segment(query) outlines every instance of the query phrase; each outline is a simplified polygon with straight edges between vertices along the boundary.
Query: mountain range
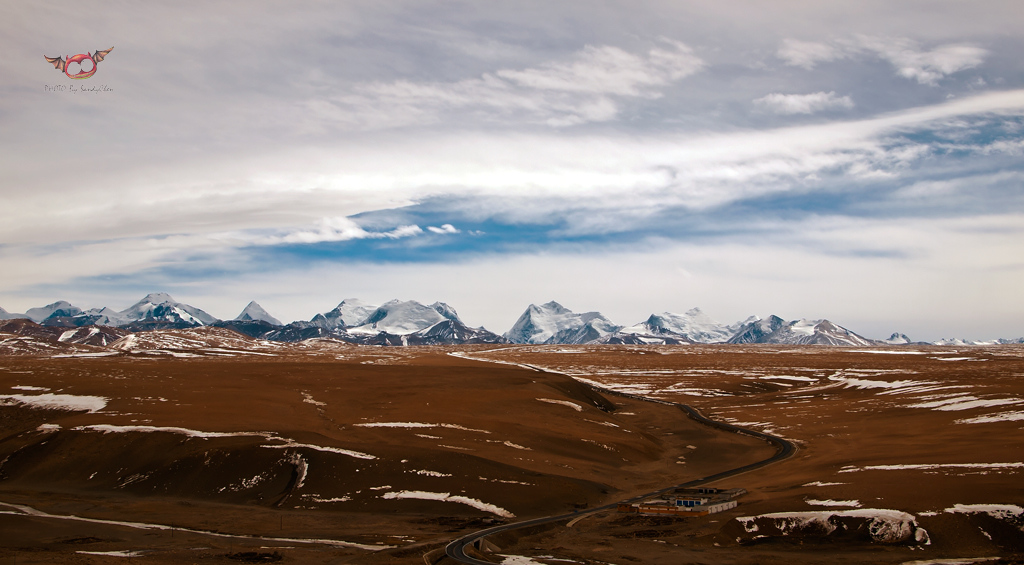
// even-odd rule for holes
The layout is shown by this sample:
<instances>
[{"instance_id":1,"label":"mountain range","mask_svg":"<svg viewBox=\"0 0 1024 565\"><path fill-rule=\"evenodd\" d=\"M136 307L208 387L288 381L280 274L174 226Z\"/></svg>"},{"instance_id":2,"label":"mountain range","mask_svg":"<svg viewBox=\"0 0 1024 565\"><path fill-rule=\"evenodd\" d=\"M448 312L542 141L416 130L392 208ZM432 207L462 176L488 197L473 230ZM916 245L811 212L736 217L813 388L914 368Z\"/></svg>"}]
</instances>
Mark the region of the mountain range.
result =
<instances>
[{"instance_id":1,"label":"mountain range","mask_svg":"<svg viewBox=\"0 0 1024 565\"><path fill-rule=\"evenodd\" d=\"M893 345L922 345L899 333L894 333L886 340L870 340L828 320L785 320L773 315L763 319L755 316L733 324L720 324L696 307L680 315L669 312L653 314L645 321L626 327L615 324L599 312L576 313L553 301L538 306L531 303L508 331L500 335L482 328L473 328L464 324L453 307L442 302L425 305L415 301L392 300L381 305L373 305L354 298L347 298L330 311L316 314L312 319L284 324L252 300L235 319L221 320L196 307L178 302L167 293L151 293L125 310L117 311L105 307L83 310L64 300L13 315L0 307L0 320L21 320L53 330L37 330L43 333L60 333L63 341L105 344L129 333L162 329L184 329L202 326L223 327L261 340L291 342L315 338L331 338L351 343L373 345L423 345L491 343L544 344L692 344L699 343L821 345L844 346ZM987 342L975 342L959 339L945 339L933 343L939 345L960 345L1024 343L1024 338ZM82 328L72 332L58 328Z\"/></svg>"}]
</instances>

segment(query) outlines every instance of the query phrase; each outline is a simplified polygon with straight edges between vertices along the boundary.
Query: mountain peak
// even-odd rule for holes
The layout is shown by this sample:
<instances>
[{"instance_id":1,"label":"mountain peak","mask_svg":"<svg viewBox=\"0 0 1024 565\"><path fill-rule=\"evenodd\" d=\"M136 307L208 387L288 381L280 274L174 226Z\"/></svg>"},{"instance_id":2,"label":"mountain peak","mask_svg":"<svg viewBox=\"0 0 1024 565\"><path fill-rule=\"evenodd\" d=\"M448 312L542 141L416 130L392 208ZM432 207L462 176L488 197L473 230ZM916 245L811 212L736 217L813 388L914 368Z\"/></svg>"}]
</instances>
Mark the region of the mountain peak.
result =
<instances>
[{"instance_id":1,"label":"mountain peak","mask_svg":"<svg viewBox=\"0 0 1024 565\"><path fill-rule=\"evenodd\" d=\"M884 343L892 345L910 344L912 341L909 337L902 333L898 332L893 332L889 338L883 341Z\"/></svg>"},{"instance_id":2,"label":"mountain peak","mask_svg":"<svg viewBox=\"0 0 1024 565\"><path fill-rule=\"evenodd\" d=\"M576 314L553 300L540 306L532 304L524 312L510 330L504 334L505 338L514 343L579 343L592 340L620 329L598 312L589 312L582 314Z\"/></svg>"},{"instance_id":3,"label":"mountain peak","mask_svg":"<svg viewBox=\"0 0 1024 565\"><path fill-rule=\"evenodd\" d=\"M142 303L161 304L169 302L172 303L178 302L168 294L163 292L149 293L138 303Z\"/></svg>"},{"instance_id":4,"label":"mountain peak","mask_svg":"<svg viewBox=\"0 0 1024 565\"><path fill-rule=\"evenodd\" d=\"M535 307L542 310L548 310L552 311L556 313L567 313L572 311L563 306L557 302L552 300L544 304L539 307L531 304L531 306Z\"/></svg>"},{"instance_id":5,"label":"mountain peak","mask_svg":"<svg viewBox=\"0 0 1024 565\"><path fill-rule=\"evenodd\" d=\"M442 302L435 302L429 306L447 319L461 323L458 314L454 308L446 303Z\"/></svg>"},{"instance_id":6,"label":"mountain peak","mask_svg":"<svg viewBox=\"0 0 1024 565\"><path fill-rule=\"evenodd\" d=\"M82 312L82 310L66 301L61 300L42 307L34 308L27 310L25 314L30 319L38 323L54 315L64 317L69 317L74 316Z\"/></svg>"},{"instance_id":7,"label":"mountain peak","mask_svg":"<svg viewBox=\"0 0 1024 565\"><path fill-rule=\"evenodd\" d=\"M408 335L425 329L449 319L433 306L426 306L416 301L404 301L396 299L387 302L374 310L360 325L350 329L350 333L375 334L382 332L397 335Z\"/></svg>"},{"instance_id":8,"label":"mountain peak","mask_svg":"<svg viewBox=\"0 0 1024 565\"><path fill-rule=\"evenodd\" d=\"M271 315L255 301L251 301L234 320L239 321L264 321L277 326L281 326L284 324L281 321Z\"/></svg>"},{"instance_id":9,"label":"mountain peak","mask_svg":"<svg viewBox=\"0 0 1024 565\"><path fill-rule=\"evenodd\" d=\"M149 294L141 300L119 314L129 322L135 322L173 324L185 327L201 325L208 325L218 322L218 319L198 308L185 304L177 302L167 293L158 292Z\"/></svg>"}]
</instances>

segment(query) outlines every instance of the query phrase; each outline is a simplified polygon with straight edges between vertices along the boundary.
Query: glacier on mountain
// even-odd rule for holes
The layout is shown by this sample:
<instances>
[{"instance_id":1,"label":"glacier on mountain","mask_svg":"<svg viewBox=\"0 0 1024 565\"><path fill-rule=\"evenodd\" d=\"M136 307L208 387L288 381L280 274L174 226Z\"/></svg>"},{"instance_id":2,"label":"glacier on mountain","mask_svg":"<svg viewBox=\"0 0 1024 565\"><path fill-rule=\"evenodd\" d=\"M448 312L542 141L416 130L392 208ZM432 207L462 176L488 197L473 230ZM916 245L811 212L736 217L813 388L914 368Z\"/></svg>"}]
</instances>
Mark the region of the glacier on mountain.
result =
<instances>
[{"instance_id":1,"label":"glacier on mountain","mask_svg":"<svg viewBox=\"0 0 1024 565\"><path fill-rule=\"evenodd\" d=\"M376 334L382 332L395 335L408 335L431 327L447 320L461 323L454 309L446 304L438 302L428 307L415 301L402 301L397 299L388 302L375 309L360 325L347 328L347 332L351 334Z\"/></svg>"},{"instance_id":2,"label":"glacier on mountain","mask_svg":"<svg viewBox=\"0 0 1024 565\"><path fill-rule=\"evenodd\" d=\"M535 344L548 343L576 344L592 342L613 333L622 327L613 323L598 312L574 313L553 300L539 306L532 304L524 312L510 330L505 333L504 337L513 343Z\"/></svg>"}]
</instances>

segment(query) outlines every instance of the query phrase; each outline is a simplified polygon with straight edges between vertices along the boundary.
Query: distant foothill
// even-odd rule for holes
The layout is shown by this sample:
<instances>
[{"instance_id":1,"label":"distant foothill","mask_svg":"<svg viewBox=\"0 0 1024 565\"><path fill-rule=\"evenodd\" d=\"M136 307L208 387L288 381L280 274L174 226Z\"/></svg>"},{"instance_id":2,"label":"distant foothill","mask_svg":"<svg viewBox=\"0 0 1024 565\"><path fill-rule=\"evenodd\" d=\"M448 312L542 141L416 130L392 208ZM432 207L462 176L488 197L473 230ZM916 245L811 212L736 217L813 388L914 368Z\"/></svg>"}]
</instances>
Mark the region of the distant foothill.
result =
<instances>
[{"instance_id":1,"label":"distant foothill","mask_svg":"<svg viewBox=\"0 0 1024 565\"><path fill-rule=\"evenodd\" d=\"M773 315L763 319L754 316L732 324L718 323L696 307L682 314L663 312L631 326L616 325L599 312L576 313L553 301L540 305L531 304L508 331L500 335L482 327L473 328L464 324L453 307L442 302L425 305L415 301L392 300L381 305L369 304L358 299L346 299L328 312L316 314L312 319L285 324L254 301L250 302L237 317L231 320L221 320L196 307L178 302L167 293L151 293L125 310L116 311L106 307L83 310L63 300L16 315L0 308L0 320L27 319L44 326L75 328L84 327L117 328L131 332L164 329L183 329L204 326L225 327L254 338L274 341L295 342L313 338L332 338L356 344L379 345L424 345L502 343L531 344L612 344L665 345L702 343L857 346L918 344L902 333L894 333L886 340L868 339L828 320L785 320ZM1024 343L1024 338L983 342L960 340L939 340L933 345L962 345Z\"/></svg>"}]
</instances>

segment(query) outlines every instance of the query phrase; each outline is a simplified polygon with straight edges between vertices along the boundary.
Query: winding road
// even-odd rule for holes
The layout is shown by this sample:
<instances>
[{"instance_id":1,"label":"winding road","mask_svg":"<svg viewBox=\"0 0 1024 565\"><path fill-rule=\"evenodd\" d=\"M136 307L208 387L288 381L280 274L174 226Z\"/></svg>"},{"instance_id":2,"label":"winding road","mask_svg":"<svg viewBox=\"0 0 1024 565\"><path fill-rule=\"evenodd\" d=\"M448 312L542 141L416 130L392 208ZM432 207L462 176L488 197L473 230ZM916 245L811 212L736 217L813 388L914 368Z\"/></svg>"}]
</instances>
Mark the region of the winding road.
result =
<instances>
[{"instance_id":1,"label":"winding road","mask_svg":"<svg viewBox=\"0 0 1024 565\"><path fill-rule=\"evenodd\" d=\"M493 565L495 563L474 558L465 553L467 546L479 549L484 538L496 534L559 521L576 519L586 515L614 508L621 503L633 503L671 492L679 488L693 487L741 474L763 467L790 457L795 453L796 449L792 443L781 437L709 419L691 406L619 392L583 383L601 393L631 398L643 401L675 406L685 413L688 417L702 424L725 431L753 437L768 442L777 448L777 453L766 459L668 487L623 501L571 513L540 518L496 526L475 532L457 539L446 546L445 552L448 557L458 562L473 565ZM552 372L536 366L526 365L532 369L543 372Z\"/></svg>"}]
</instances>

